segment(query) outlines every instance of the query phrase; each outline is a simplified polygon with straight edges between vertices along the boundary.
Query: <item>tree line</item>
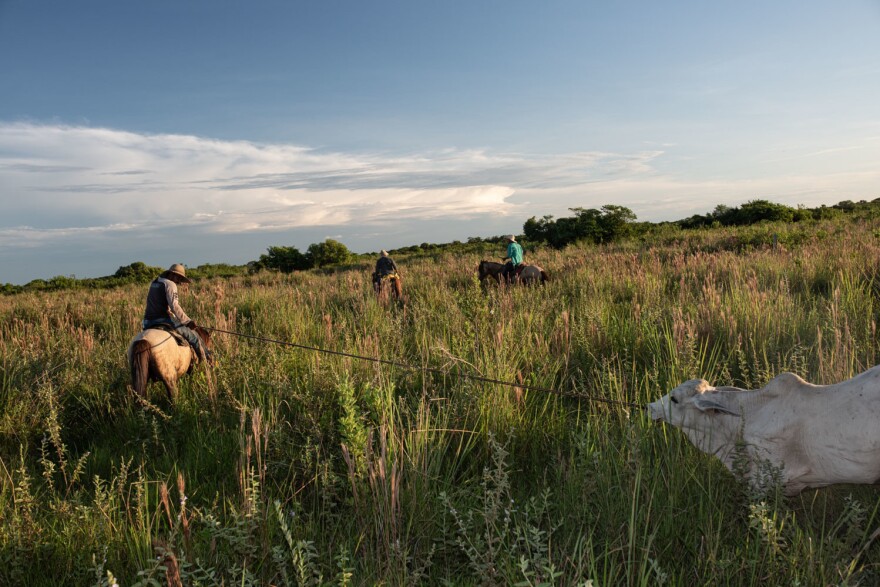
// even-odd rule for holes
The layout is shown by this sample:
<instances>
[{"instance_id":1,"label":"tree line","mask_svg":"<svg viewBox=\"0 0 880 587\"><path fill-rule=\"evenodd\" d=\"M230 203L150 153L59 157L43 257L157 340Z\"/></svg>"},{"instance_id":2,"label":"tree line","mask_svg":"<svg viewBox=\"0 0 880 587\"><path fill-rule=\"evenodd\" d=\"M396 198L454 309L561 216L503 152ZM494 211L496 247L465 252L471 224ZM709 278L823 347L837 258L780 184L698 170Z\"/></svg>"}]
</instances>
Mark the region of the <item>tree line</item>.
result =
<instances>
[{"instance_id":1,"label":"tree line","mask_svg":"<svg viewBox=\"0 0 880 587\"><path fill-rule=\"evenodd\" d=\"M284 273L347 263L355 256L344 244L333 239L327 239L322 243L315 243L310 245L305 253L300 252L296 247L288 246L271 246L267 249L267 253L261 255L258 260L248 263L248 268L252 272L264 269L277 270Z\"/></svg>"},{"instance_id":2,"label":"tree line","mask_svg":"<svg viewBox=\"0 0 880 587\"><path fill-rule=\"evenodd\" d=\"M736 207L718 205L710 212L671 222L638 222L635 213L627 207L609 204L597 209L578 207L570 208L571 216L556 218L547 214L541 218L531 217L524 224L521 239L531 247L544 245L559 249L575 243L605 244L631 237L643 237L661 228L671 227L684 230L730 226L743 226L767 222L803 222L830 219L847 215L880 215L880 198L869 201L845 200L831 206L823 205L815 208L793 207L760 199L752 200ZM328 239L323 242L311 244L304 253L292 246L271 246L258 259L241 266L225 264L208 264L186 269L194 278L226 277L265 270L272 270L287 273L350 263L376 254L357 255L339 241ZM135 262L119 268L112 276L78 279L74 276L57 276L50 279L36 279L24 285L2 284L0 289L1 294L13 294L28 291L46 291L81 288L108 288L133 283L145 283L155 278L164 268L149 266L142 262ZM466 242L456 241L440 244L427 243L389 250L390 254L434 254L446 252L460 254L485 250L487 245L502 245L502 236L468 238Z\"/></svg>"},{"instance_id":3,"label":"tree line","mask_svg":"<svg viewBox=\"0 0 880 587\"><path fill-rule=\"evenodd\" d=\"M608 243L626 238L646 235L659 228L672 226L684 230L733 226L744 226L768 222L803 222L836 218L849 214L880 214L880 198L874 200L854 202L847 199L831 206L823 205L815 208L793 207L760 199L753 200L735 208L719 204L713 211L703 215L696 215L672 222L636 222L636 216L629 208L615 205L605 205L599 209L571 208L572 216L556 219L550 216L528 218L523 227L524 235L529 242L546 244L555 248L562 248L577 241L598 244Z\"/></svg>"}]
</instances>

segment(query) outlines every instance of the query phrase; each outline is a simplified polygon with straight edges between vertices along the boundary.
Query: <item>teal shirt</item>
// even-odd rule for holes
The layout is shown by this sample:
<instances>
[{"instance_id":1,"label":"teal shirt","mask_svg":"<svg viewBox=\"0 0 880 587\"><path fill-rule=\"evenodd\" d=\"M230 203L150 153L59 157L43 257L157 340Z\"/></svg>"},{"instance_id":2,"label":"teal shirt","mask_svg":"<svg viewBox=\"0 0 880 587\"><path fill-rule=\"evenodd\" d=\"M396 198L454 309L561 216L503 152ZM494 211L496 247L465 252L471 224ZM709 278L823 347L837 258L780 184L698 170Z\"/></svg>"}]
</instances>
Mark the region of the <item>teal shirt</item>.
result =
<instances>
[{"instance_id":1,"label":"teal shirt","mask_svg":"<svg viewBox=\"0 0 880 587\"><path fill-rule=\"evenodd\" d=\"M523 249L518 243L514 242L510 242L507 247L507 258L509 258L515 267L516 266L523 263Z\"/></svg>"}]
</instances>

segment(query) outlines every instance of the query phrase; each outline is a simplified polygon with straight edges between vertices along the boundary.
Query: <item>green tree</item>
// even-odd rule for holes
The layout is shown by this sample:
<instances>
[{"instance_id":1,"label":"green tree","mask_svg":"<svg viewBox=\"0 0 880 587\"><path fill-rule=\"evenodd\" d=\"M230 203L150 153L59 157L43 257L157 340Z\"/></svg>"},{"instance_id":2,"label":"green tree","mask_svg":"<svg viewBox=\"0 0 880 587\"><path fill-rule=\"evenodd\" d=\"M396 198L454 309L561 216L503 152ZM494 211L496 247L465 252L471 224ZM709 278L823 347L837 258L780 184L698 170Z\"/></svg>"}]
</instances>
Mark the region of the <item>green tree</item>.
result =
<instances>
[{"instance_id":1,"label":"green tree","mask_svg":"<svg viewBox=\"0 0 880 587\"><path fill-rule=\"evenodd\" d=\"M546 242L555 248L562 248L571 243L579 241L588 241L596 243L607 243L631 234L636 215L628 208L611 204L603 206L600 210L578 207L569 209L574 215L570 217L565 217L554 221L552 216L545 216L539 220L534 217L527 220L523 227L526 238L534 242Z\"/></svg>"},{"instance_id":2,"label":"green tree","mask_svg":"<svg viewBox=\"0 0 880 587\"><path fill-rule=\"evenodd\" d=\"M550 233L549 243L556 248L562 248L571 243L582 240L597 242L601 241L601 232L600 223L601 213L595 209L586 209L581 207L569 208L574 213L573 217L560 218Z\"/></svg>"},{"instance_id":3,"label":"green tree","mask_svg":"<svg viewBox=\"0 0 880 587\"><path fill-rule=\"evenodd\" d=\"M627 207L616 205L603 205L597 222L599 229L599 242L610 242L614 240L628 236L630 232L631 225L637 218L634 212Z\"/></svg>"},{"instance_id":4,"label":"green tree","mask_svg":"<svg viewBox=\"0 0 880 587\"><path fill-rule=\"evenodd\" d=\"M528 240L534 242L548 242L550 231L554 223L552 215L545 215L539 221L533 216L526 221L523 226L523 233Z\"/></svg>"},{"instance_id":5,"label":"green tree","mask_svg":"<svg viewBox=\"0 0 880 587\"><path fill-rule=\"evenodd\" d=\"M283 273L288 273L298 270L304 270L311 267L311 262L296 247L274 246L267 248L267 253L260 256L257 267L277 270Z\"/></svg>"},{"instance_id":6,"label":"green tree","mask_svg":"<svg viewBox=\"0 0 880 587\"><path fill-rule=\"evenodd\" d=\"M19 293L23 291L23 287L19 285L15 285L10 283L4 283L0 288L0 293L5 294L14 294Z\"/></svg>"},{"instance_id":7,"label":"green tree","mask_svg":"<svg viewBox=\"0 0 880 587\"><path fill-rule=\"evenodd\" d=\"M162 272L161 268L149 266L142 262L134 262L127 266L122 266L114 273L113 277L126 282L131 282L148 281L152 279Z\"/></svg>"},{"instance_id":8,"label":"green tree","mask_svg":"<svg viewBox=\"0 0 880 587\"><path fill-rule=\"evenodd\" d=\"M306 256L313 267L321 267L345 263L350 260L352 254L344 244L332 239L327 239L322 243L317 243L309 245Z\"/></svg>"},{"instance_id":9,"label":"green tree","mask_svg":"<svg viewBox=\"0 0 880 587\"><path fill-rule=\"evenodd\" d=\"M748 225L763 221L776 221L791 222L794 217L795 210L788 206L771 202L766 200L752 200L742 205L739 211L737 224L744 225Z\"/></svg>"},{"instance_id":10,"label":"green tree","mask_svg":"<svg viewBox=\"0 0 880 587\"><path fill-rule=\"evenodd\" d=\"M823 204L817 208L810 209L813 219L819 220L823 220L835 218L840 216L844 213L839 209L834 207L830 207Z\"/></svg>"},{"instance_id":11,"label":"green tree","mask_svg":"<svg viewBox=\"0 0 880 587\"><path fill-rule=\"evenodd\" d=\"M56 290L72 289L77 286L78 283L75 277L71 276L64 276L60 275L51 278L48 282L47 289Z\"/></svg>"}]
</instances>

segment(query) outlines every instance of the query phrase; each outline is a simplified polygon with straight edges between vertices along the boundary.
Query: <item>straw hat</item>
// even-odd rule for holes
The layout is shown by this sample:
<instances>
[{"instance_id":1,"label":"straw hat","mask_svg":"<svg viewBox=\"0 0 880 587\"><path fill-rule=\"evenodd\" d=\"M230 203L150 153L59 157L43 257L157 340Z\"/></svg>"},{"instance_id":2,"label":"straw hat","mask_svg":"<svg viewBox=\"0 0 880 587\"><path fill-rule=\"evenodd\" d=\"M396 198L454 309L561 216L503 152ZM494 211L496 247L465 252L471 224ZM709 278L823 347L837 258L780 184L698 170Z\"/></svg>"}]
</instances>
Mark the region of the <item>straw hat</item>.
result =
<instances>
[{"instance_id":1,"label":"straw hat","mask_svg":"<svg viewBox=\"0 0 880 587\"><path fill-rule=\"evenodd\" d=\"M185 271L185 267L181 264L173 264L168 270L163 273L163 276L166 277L172 274L180 278L183 283L191 283L190 279L186 277Z\"/></svg>"},{"instance_id":2,"label":"straw hat","mask_svg":"<svg viewBox=\"0 0 880 587\"><path fill-rule=\"evenodd\" d=\"M381 256L386 257L388 256L388 252L385 250L381 250L380 252Z\"/></svg>"},{"instance_id":3,"label":"straw hat","mask_svg":"<svg viewBox=\"0 0 880 587\"><path fill-rule=\"evenodd\" d=\"M511 234L512 235L509 235L505 236L505 239L511 242L516 242L515 240L515 236Z\"/></svg>"}]
</instances>

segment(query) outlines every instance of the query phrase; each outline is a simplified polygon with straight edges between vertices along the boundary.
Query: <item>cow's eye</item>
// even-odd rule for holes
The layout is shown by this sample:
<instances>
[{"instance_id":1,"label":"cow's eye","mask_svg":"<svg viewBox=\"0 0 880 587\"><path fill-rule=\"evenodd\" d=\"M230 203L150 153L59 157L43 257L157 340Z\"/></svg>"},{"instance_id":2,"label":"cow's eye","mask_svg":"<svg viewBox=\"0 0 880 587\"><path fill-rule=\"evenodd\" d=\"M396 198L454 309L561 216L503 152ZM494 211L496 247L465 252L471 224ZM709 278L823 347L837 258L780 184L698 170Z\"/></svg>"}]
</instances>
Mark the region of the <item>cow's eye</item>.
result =
<instances>
[{"instance_id":1,"label":"cow's eye","mask_svg":"<svg viewBox=\"0 0 880 587\"><path fill-rule=\"evenodd\" d=\"M671 396L670 399L672 403L677 404L679 403L677 399L673 396Z\"/></svg>"}]
</instances>

